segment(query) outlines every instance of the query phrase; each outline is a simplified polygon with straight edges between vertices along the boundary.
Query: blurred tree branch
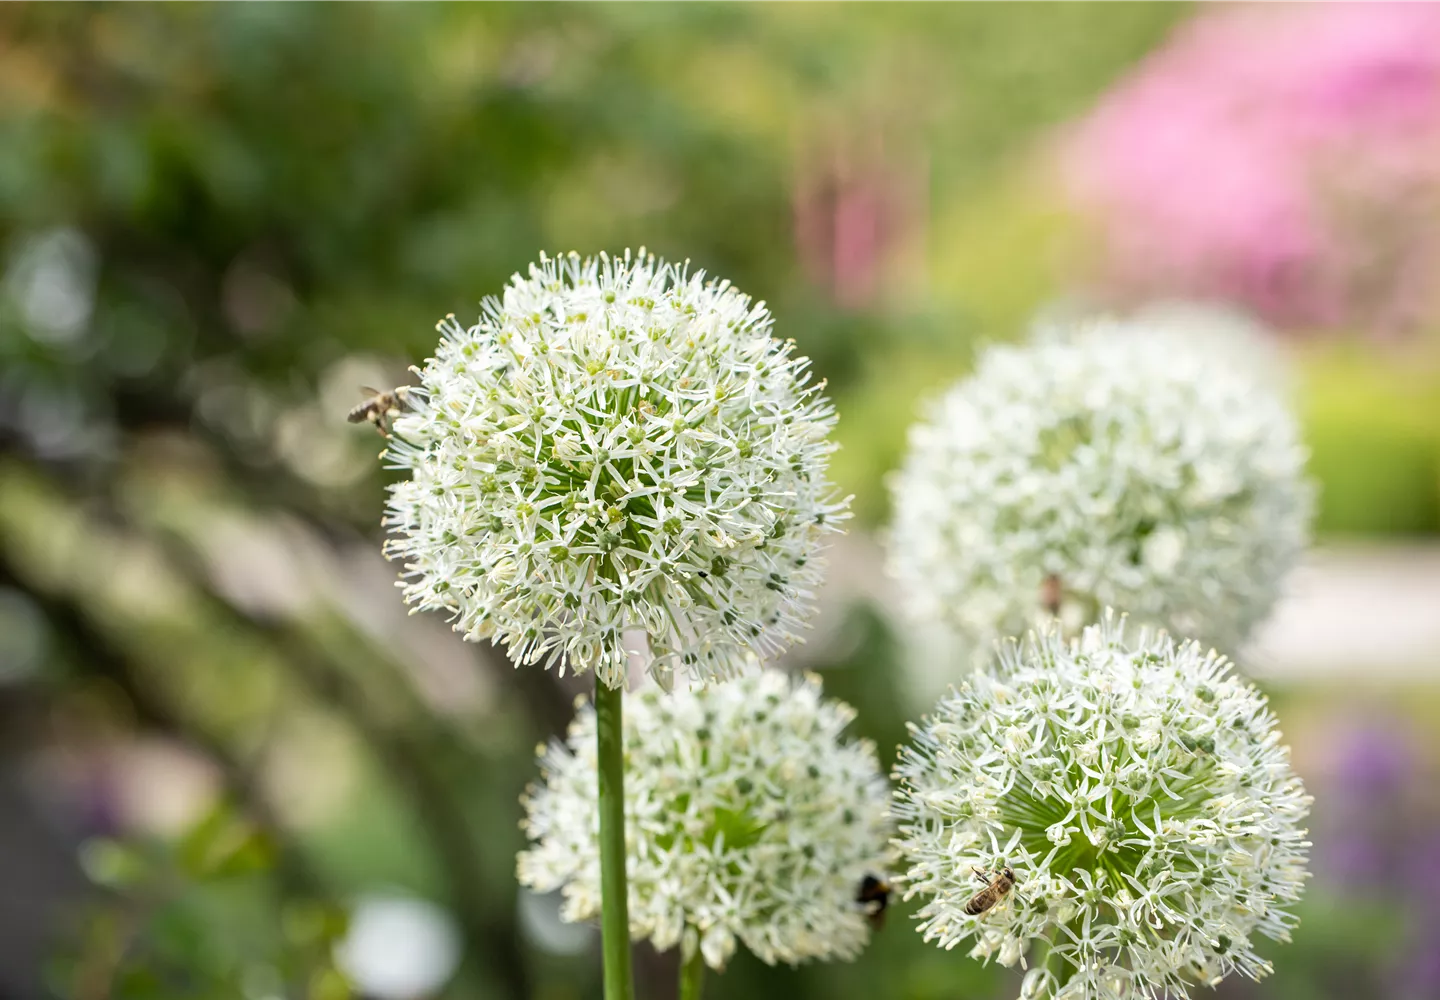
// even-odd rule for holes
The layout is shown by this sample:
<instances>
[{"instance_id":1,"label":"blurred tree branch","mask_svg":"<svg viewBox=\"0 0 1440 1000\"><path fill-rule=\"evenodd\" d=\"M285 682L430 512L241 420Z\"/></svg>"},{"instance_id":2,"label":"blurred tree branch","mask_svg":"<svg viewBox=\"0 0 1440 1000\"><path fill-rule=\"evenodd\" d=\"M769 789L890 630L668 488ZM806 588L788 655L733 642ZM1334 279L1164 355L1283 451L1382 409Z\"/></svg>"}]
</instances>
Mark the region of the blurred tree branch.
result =
<instances>
[{"instance_id":1,"label":"blurred tree branch","mask_svg":"<svg viewBox=\"0 0 1440 1000\"><path fill-rule=\"evenodd\" d=\"M411 804L430 843L470 950L506 985L508 994L519 999L528 996L528 979L514 921L508 912L497 913L485 900L486 881L476 855L477 840L463 811L430 758L470 753L454 739L443 739L443 727L432 715L419 725L413 697L405 697L407 680L392 667L388 709L406 708L398 724L376 710L348 670L299 630L243 613L218 594L195 553L174 535L143 531L112 507L106 507L105 519L157 543L175 569L204 600L209 612L229 629L255 636L268 645L303 688L350 722L400 792ZM253 770L240 761L224 741L185 715L163 692L164 686L145 665L120 646L84 612L83 601L34 586L19 572L0 545L0 585L12 586L31 597L57 635L62 636L76 668L114 684L127 698L141 723L182 740L216 763L229 786L262 825L276 833L286 874L296 890L314 891L318 884L312 866L304 862L292 840L285 837L272 808L259 792ZM417 735L424 729L432 734L428 740Z\"/></svg>"},{"instance_id":2,"label":"blurred tree branch","mask_svg":"<svg viewBox=\"0 0 1440 1000\"><path fill-rule=\"evenodd\" d=\"M79 601L33 587L17 574L13 565L0 546L0 585L18 589L33 600L66 650L68 662L84 675L105 680L123 694L141 725L185 744L216 765L226 787L254 821L273 836L279 850L278 870L292 891L306 895L324 896L328 894L315 869L286 830L259 784L254 768L248 765L223 740L177 708L163 692L163 686L146 677L147 668L128 653L86 615Z\"/></svg>"},{"instance_id":3,"label":"blurred tree branch","mask_svg":"<svg viewBox=\"0 0 1440 1000\"><path fill-rule=\"evenodd\" d=\"M189 584L205 598L214 614L232 628L261 635L280 654L282 661L310 693L348 720L388 773L396 789L410 801L432 846L470 948L500 974L514 998L528 997L528 979L514 922L506 916L497 916L484 900L486 880L475 855L477 840L463 811L431 762L436 736L443 736L444 725L432 716L421 726L411 710L401 724L390 721L379 714L346 668L297 629L248 615L218 595L194 552L172 535L156 539ZM392 668L393 685L388 694L413 709L413 698L405 698L407 680ZM456 751L455 740L446 740L448 752ZM424 730L433 734L429 741L417 734Z\"/></svg>"}]
</instances>

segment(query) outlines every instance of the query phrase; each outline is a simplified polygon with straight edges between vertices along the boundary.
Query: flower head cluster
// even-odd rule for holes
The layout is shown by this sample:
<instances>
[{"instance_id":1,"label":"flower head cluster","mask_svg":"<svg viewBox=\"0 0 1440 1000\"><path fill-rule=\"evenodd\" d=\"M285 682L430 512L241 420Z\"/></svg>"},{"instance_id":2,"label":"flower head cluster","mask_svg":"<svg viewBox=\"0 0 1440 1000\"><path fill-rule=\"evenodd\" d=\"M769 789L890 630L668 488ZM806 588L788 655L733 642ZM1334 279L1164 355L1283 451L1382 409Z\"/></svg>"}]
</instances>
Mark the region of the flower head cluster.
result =
<instances>
[{"instance_id":1,"label":"flower head cluster","mask_svg":"<svg viewBox=\"0 0 1440 1000\"><path fill-rule=\"evenodd\" d=\"M663 950L678 944L700 948L708 965L721 969L740 941L766 963L854 957L868 940L868 921L854 897L866 874L883 874L889 853L888 790L871 744L841 738L854 713L847 704L822 699L818 679L796 682L776 671L753 670L726 684L669 693L650 687L627 701L624 717L626 757L625 796L631 933ZM585 708L571 726L566 745L543 750L543 783L527 791L525 829L534 846L519 856L520 882L544 892L564 886L566 920L584 920L600 914L601 896L597 831L596 718Z\"/></svg>"},{"instance_id":2,"label":"flower head cluster","mask_svg":"<svg viewBox=\"0 0 1440 1000\"><path fill-rule=\"evenodd\" d=\"M1312 499L1295 422L1265 378L1251 378L1234 363L1238 350L1212 351L1194 338L1172 335L1162 323L1098 319L1029 346L993 348L981 358L977 372L950 391L911 432L909 455L892 483L895 510L889 566L906 591L907 606L919 622L942 622L977 649L1058 616L1073 631L1108 606L1124 608L1138 621L1233 649L1267 613L1307 538Z\"/></svg>"},{"instance_id":3,"label":"flower head cluster","mask_svg":"<svg viewBox=\"0 0 1440 1000\"><path fill-rule=\"evenodd\" d=\"M647 633L654 674L665 680L680 666L699 676L728 676L751 652L774 653L795 639L820 576L820 540L846 513L825 478L834 414L789 343L772 339L770 313L730 286L642 253L638 258L544 258L496 298L485 300L480 322L466 329L451 318L440 326L445 336L410 400L414 410L396 420L389 455L411 478L393 488L388 511L389 553L406 564L405 599L420 608L447 611L467 639L503 642L516 662L595 669L612 688L624 682L627 629Z\"/></svg>"},{"instance_id":4,"label":"flower head cluster","mask_svg":"<svg viewBox=\"0 0 1440 1000\"><path fill-rule=\"evenodd\" d=\"M924 936L948 948L973 938L972 955L1011 965L1033 950L1037 966L1027 976L1025 995L1075 997L1186 996L1191 983L1213 984L1233 970L1258 979L1270 969L1251 949L1252 933L1285 941L1295 920L1284 907L1298 899L1306 873L1305 820L1311 801L1291 767L1262 695L1232 674L1222 656L1142 631L1135 639L1109 617L1068 643L1056 633L1009 646L999 665L973 675L928 718L896 765L899 845L909 858L906 894L927 897L920 914ZM966 914L966 902L978 888L970 867L993 871L1004 864L1014 869L1016 886L998 905L978 915Z\"/></svg>"}]
</instances>

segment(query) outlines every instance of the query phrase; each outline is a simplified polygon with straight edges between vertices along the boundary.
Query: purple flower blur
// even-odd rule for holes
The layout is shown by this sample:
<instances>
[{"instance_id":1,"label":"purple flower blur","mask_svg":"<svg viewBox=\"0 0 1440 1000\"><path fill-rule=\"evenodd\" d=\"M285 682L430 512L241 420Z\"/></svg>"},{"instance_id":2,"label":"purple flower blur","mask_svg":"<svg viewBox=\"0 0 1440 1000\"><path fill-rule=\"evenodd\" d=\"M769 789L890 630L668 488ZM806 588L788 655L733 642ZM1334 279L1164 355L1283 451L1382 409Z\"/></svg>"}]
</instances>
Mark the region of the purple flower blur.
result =
<instances>
[{"instance_id":1,"label":"purple flower blur","mask_svg":"<svg viewBox=\"0 0 1440 1000\"><path fill-rule=\"evenodd\" d=\"M1440 253L1440 4L1343 3L1220 8L1205 11L1183 28L1066 138L1062 151L1066 179L1079 207L1097 222L1107 250L1098 277L1110 293L1126 298L1187 296L1235 301L1282 327L1404 327L1435 314L1426 274Z\"/></svg>"},{"instance_id":2,"label":"purple flower blur","mask_svg":"<svg viewBox=\"0 0 1440 1000\"><path fill-rule=\"evenodd\" d=\"M1430 998L1440 996L1440 834L1432 831L1419 840L1406 865L1406 879L1415 900L1414 918L1408 922L1411 929L1412 938L1399 971L1399 989L1396 994L1401 997Z\"/></svg>"},{"instance_id":3,"label":"purple flower blur","mask_svg":"<svg viewBox=\"0 0 1440 1000\"><path fill-rule=\"evenodd\" d=\"M1394 835L1405 827L1399 822L1417 772L1416 752L1407 734L1379 724L1362 724L1340 735L1329 770L1327 804L1316 846L1317 870L1324 877L1354 889L1392 885L1400 873L1397 869L1405 846Z\"/></svg>"},{"instance_id":4,"label":"purple flower blur","mask_svg":"<svg viewBox=\"0 0 1440 1000\"><path fill-rule=\"evenodd\" d=\"M1345 737L1335 768L1335 776L1343 795L1359 799L1368 811L1380 804L1393 802L1402 797L1417 774L1416 748L1408 734L1394 726L1376 723L1357 728Z\"/></svg>"},{"instance_id":5,"label":"purple flower blur","mask_svg":"<svg viewBox=\"0 0 1440 1000\"><path fill-rule=\"evenodd\" d=\"M1433 775L1425 765L1423 747L1416 742L1416 734L1391 719L1374 719L1346 728L1339 724L1323 793L1318 797L1325 807L1316 815L1315 850L1317 875L1341 890L1346 899L1380 902L1405 912L1406 938L1386 973L1391 995L1401 998L1440 997L1440 829L1434 824Z\"/></svg>"}]
</instances>

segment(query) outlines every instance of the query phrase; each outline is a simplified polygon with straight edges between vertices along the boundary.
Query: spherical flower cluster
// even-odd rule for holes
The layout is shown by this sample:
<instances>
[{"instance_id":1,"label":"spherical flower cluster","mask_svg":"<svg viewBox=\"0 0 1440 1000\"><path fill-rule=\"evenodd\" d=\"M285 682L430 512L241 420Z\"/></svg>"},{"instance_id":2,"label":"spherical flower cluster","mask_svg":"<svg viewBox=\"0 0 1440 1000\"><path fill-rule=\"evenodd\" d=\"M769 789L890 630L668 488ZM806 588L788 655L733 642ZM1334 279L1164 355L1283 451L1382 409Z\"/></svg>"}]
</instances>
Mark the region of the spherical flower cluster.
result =
<instances>
[{"instance_id":1,"label":"spherical flower cluster","mask_svg":"<svg viewBox=\"0 0 1440 1000\"><path fill-rule=\"evenodd\" d=\"M730 286L642 253L636 258L545 258L512 281L500 299L486 299L480 321L467 329L451 318L440 326L445 336L409 400L414 410L396 419L389 455L411 478L394 487L388 508L389 555L406 563L405 598L418 608L444 610L467 639L503 642L516 662L594 670L611 687L624 683L627 629L647 633L653 673L664 681L681 666L698 676L726 676L750 655L775 653L795 639L821 574L820 541L847 512L826 479L834 414L789 343L772 339L770 313Z\"/></svg>"},{"instance_id":2,"label":"spherical flower cluster","mask_svg":"<svg viewBox=\"0 0 1440 1000\"><path fill-rule=\"evenodd\" d=\"M657 949L699 947L708 966L722 969L739 941L767 963L855 957L868 939L868 920L855 895L866 874L883 875L889 853L888 790L871 743L841 738L854 713L848 705L823 699L817 678L796 682L780 672L753 670L726 684L669 693L650 687L627 700L624 717L626 757L625 795L631 934L650 939ZM574 922L599 916L601 900L597 815L595 714L587 707L571 725L567 745L542 750L543 783L527 791L525 829L533 845L518 858L520 882L543 892L564 887L563 917Z\"/></svg>"},{"instance_id":3,"label":"spherical flower cluster","mask_svg":"<svg viewBox=\"0 0 1440 1000\"><path fill-rule=\"evenodd\" d=\"M1252 933L1285 941L1296 920L1284 907L1298 899L1306 873L1305 820L1311 801L1293 771L1262 694L1233 675L1220 655L1143 631L1132 639L1110 616L1069 642L1055 632L1008 646L999 664L969 677L927 720L896 765L898 844L908 857L905 894L925 896L920 929L947 949L973 938L972 955L1010 965L1032 955L1023 995L1084 998L1168 995L1185 998L1192 983L1214 984L1234 970L1256 979L1270 970L1251 948ZM980 887L970 867L991 871L1010 865L1017 883L998 905L977 915L966 914L966 902Z\"/></svg>"},{"instance_id":4,"label":"spherical flower cluster","mask_svg":"<svg viewBox=\"0 0 1440 1000\"><path fill-rule=\"evenodd\" d=\"M888 565L904 589L907 608L919 623L941 622L974 649L987 650L996 638L1019 635L1056 615L1073 632L1108 606L1125 608L1136 620L1226 648L1235 648L1276 601L1280 583L1306 544L1312 500L1295 422L1267 378L1249 376L1236 361L1238 348L1212 349L1200 339L1171 333L1162 322L1092 320L1024 347L994 347L981 358L976 373L950 391L912 431L908 456L892 483L895 510Z\"/></svg>"}]
</instances>

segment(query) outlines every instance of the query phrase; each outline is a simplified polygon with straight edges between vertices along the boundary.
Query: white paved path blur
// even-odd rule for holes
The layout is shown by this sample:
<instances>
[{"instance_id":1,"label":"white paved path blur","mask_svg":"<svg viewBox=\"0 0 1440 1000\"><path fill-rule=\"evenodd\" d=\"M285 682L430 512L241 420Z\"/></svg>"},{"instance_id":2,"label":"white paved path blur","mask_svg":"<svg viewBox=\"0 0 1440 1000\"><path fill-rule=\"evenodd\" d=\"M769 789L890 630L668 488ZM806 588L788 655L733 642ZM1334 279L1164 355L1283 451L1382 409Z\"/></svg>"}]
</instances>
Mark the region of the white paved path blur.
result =
<instances>
[{"instance_id":1,"label":"white paved path blur","mask_svg":"<svg viewBox=\"0 0 1440 1000\"><path fill-rule=\"evenodd\" d=\"M1411 543L1331 545L1313 550L1287 582L1285 596L1241 660L1245 673L1261 679L1385 683L1400 681L1440 683L1440 543ZM891 581L883 574L881 550L873 538L850 534L832 550L830 579L822 596L824 608L811 643L821 649L841 623L844 606L864 594L894 612L898 603Z\"/></svg>"},{"instance_id":2,"label":"white paved path blur","mask_svg":"<svg viewBox=\"0 0 1440 1000\"><path fill-rule=\"evenodd\" d=\"M1288 581L1286 597L1260 632L1246 658L1248 671L1258 677L1332 678L1357 681L1416 680L1440 682L1440 545L1408 546L1400 545L1335 546L1314 550Z\"/></svg>"}]
</instances>

